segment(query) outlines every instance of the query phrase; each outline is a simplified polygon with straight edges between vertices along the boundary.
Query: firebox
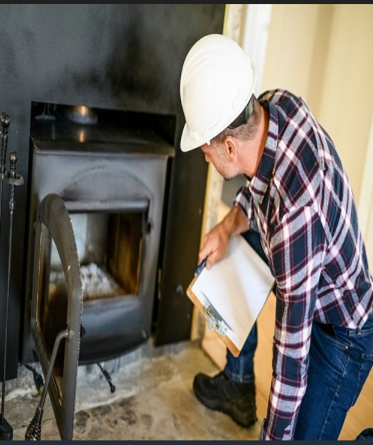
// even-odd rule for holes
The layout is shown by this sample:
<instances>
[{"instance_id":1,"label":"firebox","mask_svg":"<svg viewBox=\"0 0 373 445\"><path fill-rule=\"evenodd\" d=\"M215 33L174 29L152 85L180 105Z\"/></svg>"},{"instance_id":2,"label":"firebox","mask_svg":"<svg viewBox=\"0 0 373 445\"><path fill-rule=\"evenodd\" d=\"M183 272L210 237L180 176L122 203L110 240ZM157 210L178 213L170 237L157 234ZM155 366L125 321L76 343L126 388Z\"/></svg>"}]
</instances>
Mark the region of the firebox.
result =
<instances>
[{"instance_id":1,"label":"firebox","mask_svg":"<svg viewBox=\"0 0 373 445\"><path fill-rule=\"evenodd\" d=\"M38 280L39 267L35 267L36 251L41 247L35 245L35 223L39 205L49 194L56 194L61 198L69 214L79 263L83 302L80 339L79 364L96 363L114 358L135 348L150 337L154 306L157 294L157 274L162 242L163 227L168 185L174 152L173 142L176 117L172 115L157 115L118 110L93 109L79 106L33 103L30 151L31 167L29 177L30 198L26 287L26 308L22 360L28 362L39 359L30 321L33 296L33 283ZM66 328L67 320L68 295L65 276L61 263L58 247L52 239L50 252L47 256L48 282L43 288L39 312L43 342L51 352L56 335ZM63 351L57 355L55 370L63 366Z\"/></svg>"}]
</instances>

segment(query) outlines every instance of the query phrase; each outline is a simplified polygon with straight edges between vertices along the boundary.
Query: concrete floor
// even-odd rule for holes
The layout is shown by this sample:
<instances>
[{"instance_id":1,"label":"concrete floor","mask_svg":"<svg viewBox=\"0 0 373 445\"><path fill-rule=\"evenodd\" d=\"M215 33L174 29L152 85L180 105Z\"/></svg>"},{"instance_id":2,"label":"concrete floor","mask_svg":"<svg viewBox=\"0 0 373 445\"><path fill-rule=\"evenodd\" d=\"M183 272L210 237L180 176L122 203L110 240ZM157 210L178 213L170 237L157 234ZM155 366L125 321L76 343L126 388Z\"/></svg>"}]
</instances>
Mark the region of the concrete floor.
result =
<instances>
[{"instance_id":1,"label":"concrete floor","mask_svg":"<svg viewBox=\"0 0 373 445\"><path fill-rule=\"evenodd\" d=\"M206 408L196 399L192 387L194 375L200 371L213 375L219 371L217 367L200 347L199 342L182 342L174 345L155 348L149 343L118 359L101 364L109 373L116 388L113 394L98 365L79 366L78 371L76 404L73 440L257 440L260 428L260 421L248 429L239 426L226 415ZM24 440L27 427L34 415L40 399L30 371L21 364L17 379L6 382L6 391L4 417L13 429L13 440ZM50 402L48 396L44 408L41 432L41 440L61 440Z\"/></svg>"}]
</instances>

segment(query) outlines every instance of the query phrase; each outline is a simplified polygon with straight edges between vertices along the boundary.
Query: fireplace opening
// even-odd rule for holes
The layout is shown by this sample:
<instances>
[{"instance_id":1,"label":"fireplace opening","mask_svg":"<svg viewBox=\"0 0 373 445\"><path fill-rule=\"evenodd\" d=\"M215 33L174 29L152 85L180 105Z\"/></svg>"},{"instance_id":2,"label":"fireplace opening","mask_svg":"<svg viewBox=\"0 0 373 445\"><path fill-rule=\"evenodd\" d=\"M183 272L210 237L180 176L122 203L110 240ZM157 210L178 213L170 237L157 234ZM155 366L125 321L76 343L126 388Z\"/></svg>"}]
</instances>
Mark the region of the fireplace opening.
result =
<instances>
[{"instance_id":1,"label":"fireplace opening","mask_svg":"<svg viewBox=\"0 0 373 445\"><path fill-rule=\"evenodd\" d=\"M132 211L118 212L111 212L71 213L70 215L77 245L78 256L80 260L84 302L100 298L107 298L133 296L138 295L142 260L143 234L149 231L146 219L146 208L144 212ZM57 284L60 273L56 268L53 279Z\"/></svg>"},{"instance_id":2,"label":"fireplace opening","mask_svg":"<svg viewBox=\"0 0 373 445\"><path fill-rule=\"evenodd\" d=\"M91 328L89 319L85 315L85 310L89 313L94 301L102 300L101 305L114 304L113 300L117 300L116 306L120 305L122 300L126 300L127 311L130 304L136 305L139 294L143 252L143 236L150 231L146 216L148 209L148 202L139 202L137 208L142 204L144 210L133 209L111 212L71 212L70 217L76 244L79 263L83 297L82 336L89 335ZM38 310L43 342L50 358L52 353L54 341L59 332L66 327L68 295L65 276L56 245L52 238L50 254L44 251L43 271L46 267L46 258L49 258L48 273L41 281L44 285ZM83 343L80 362L96 361L106 358L86 350ZM63 367L63 346L56 357L55 374L61 375ZM120 331L122 323L119 317L115 318L110 317L110 331ZM116 355L112 348L107 348L107 355ZM140 331L139 338L145 338L146 334ZM96 336L99 329L95 326ZM104 320L97 320L101 325Z\"/></svg>"}]
</instances>

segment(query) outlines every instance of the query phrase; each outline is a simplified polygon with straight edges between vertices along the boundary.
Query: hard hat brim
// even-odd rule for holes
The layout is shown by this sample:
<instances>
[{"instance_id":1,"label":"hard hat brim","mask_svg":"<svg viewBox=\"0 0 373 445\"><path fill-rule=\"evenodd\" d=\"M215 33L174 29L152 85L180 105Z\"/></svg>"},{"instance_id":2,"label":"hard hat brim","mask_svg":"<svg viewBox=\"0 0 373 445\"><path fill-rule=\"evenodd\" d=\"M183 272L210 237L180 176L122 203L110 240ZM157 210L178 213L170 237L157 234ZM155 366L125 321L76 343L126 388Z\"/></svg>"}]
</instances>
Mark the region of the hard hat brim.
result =
<instances>
[{"instance_id":1,"label":"hard hat brim","mask_svg":"<svg viewBox=\"0 0 373 445\"><path fill-rule=\"evenodd\" d=\"M208 140L199 142L197 142L195 138L190 137L189 130L187 124L185 124L184 127L181 138L180 145L181 151L186 152L187 152L200 147L206 143L209 142Z\"/></svg>"}]
</instances>

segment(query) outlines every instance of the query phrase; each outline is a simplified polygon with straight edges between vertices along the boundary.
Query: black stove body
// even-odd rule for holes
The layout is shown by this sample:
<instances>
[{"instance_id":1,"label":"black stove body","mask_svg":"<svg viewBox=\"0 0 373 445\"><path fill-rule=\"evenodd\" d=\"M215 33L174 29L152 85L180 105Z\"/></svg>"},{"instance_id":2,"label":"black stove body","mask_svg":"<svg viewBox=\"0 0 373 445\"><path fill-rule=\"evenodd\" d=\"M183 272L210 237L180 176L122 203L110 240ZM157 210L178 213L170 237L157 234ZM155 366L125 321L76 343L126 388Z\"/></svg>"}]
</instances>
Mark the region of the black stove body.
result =
<instances>
[{"instance_id":1,"label":"black stove body","mask_svg":"<svg viewBox=\"0 0 373 445\"><path fill-rule=\"evenodd\" d=\"M114 358L136 347L151 336L154 305L157 296L162 226L174 148L162 135L160 128L172 128L176 119L172 116L157 116L106 110L88 110L96 117L93 122L84 122L84 117L71 115L66 107L53 106L54 112L45 114L46 105L36 104L31 135L32 161L30 191L30 218L28 242L28 259L26 285L26 300L31 311L33 282L40 271L35 265L41 253L34 236L36 216L41 201L49 194L57 194L63 201L71 219L80 268L83 290L82 330L79 363L84 364L93 363ZM48 255L48 280L38 313L42 312L44 342L48 343L51 351L56 336L67 324L66 313L68 294L59 254L60 249L55 240ZM29 312L26 316L23 361L33 361L35 350L28 321L32 319Z\"/></svg>"}]
</instances>

